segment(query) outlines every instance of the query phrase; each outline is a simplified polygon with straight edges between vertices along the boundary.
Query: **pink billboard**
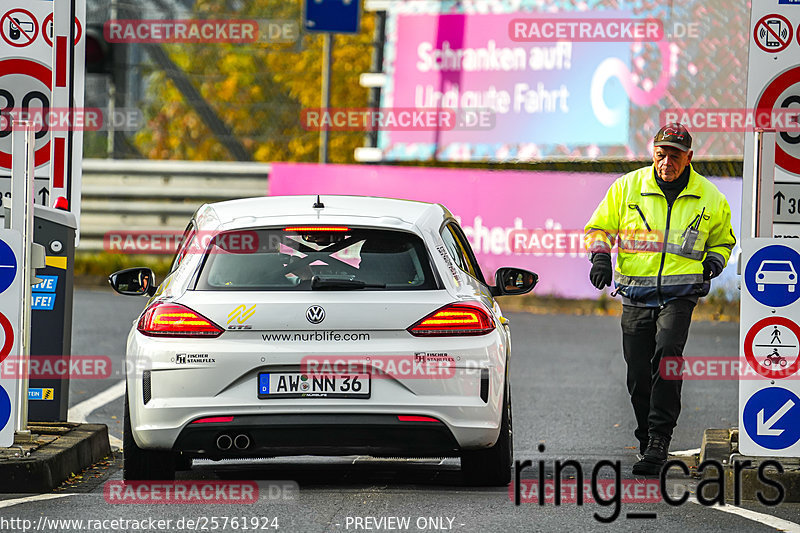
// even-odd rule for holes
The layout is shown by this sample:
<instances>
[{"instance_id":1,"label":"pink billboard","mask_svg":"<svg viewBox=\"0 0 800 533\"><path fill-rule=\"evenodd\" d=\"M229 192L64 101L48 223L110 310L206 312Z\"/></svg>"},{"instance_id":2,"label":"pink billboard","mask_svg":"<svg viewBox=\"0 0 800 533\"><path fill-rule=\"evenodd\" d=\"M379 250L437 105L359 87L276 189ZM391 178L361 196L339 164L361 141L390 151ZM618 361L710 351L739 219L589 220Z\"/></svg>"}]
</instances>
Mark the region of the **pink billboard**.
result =
<instances>
[{"instance_id":1,"label":"pink billboard","mask_svg":"<svg viewBox=\"0 0 800 533\"><path fill-rule=\"evenodd\" d=\"M338 194L400 198L443 204L459 219L487 279L491 279L496 269L505 265L526 268L540 275L535 293L570 298L597 298L599 293L587 280L590 264L582 246L583 227L618 174L510 171L354 165L324 165L297 163L273 163L269 179L271 195ZM730 178L711 179L728 198L733 214L733 225L738 234L741 199L741 180ZM726 274L735 276L735 265L726 269Z\"/></svg>"}]
</instances>

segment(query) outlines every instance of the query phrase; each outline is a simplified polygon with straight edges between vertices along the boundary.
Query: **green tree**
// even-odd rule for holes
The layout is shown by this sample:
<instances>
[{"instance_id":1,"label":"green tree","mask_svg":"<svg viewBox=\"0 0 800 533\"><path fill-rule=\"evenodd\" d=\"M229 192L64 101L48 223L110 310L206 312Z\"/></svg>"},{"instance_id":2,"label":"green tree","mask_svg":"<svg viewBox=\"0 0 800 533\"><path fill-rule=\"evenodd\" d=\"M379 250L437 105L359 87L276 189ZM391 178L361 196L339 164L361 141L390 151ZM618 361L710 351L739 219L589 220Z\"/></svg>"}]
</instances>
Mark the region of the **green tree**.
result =
<instances>
[{"instance_id":1,"label":"green tree","mask_svg":"<svg viewBox=\"0 0 800 533\"><path fill-rule=\"evenodd\" d=\"M257 161L317 161L320 133L306 130L301 125L301 111L306 108L319 108L322 60L322 35L306 33L301 29L300 42L291 44L173 44L164 46L171 59L188 75L199 92ZM147 157L155 159L225 160L232 158L163 71L154 70L148 80L148 101L145 110L148 125L134 137L136 145ZM372 14L363 12L360 33L353 35L335 35L331 83L331 107L367 107L368 90L359 86L359 74L370 71L374 22ZM240 3L221 0L197 0L193 17L209 19L276 19L301 20L301 1L255 0ZM363 145L364 134L359 132L330 132L329 159L335 163L353 162L353 149ZM230 8L232 4L242 5L238 10Z\"/></svg>"}]
</instances>

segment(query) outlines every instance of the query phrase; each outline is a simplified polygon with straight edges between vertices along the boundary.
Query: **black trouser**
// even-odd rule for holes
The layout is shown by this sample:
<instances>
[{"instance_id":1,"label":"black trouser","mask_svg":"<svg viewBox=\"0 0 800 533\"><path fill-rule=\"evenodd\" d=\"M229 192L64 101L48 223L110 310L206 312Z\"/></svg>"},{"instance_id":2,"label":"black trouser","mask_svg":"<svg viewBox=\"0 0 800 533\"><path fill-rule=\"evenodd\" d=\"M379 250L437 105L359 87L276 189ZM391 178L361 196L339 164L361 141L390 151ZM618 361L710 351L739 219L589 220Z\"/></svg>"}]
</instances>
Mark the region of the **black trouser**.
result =
<instances>
[{"instance_id":1,"label":"black trouser","mask_svg":"<svg viewBox=\"0 0 800 533\"><path fill-rule=\"evenodd\" d=\"M668 302L661 309L624 305L621 322L623 334L623 352L627 367L627 384L637 422L636 437L642 442L647 442L649 432L671 437L681 410L682 379L663 379L660 370L660 363L663 357L682 357L695 304L687 300L678 299Z\"/></svg>"}]
</instances>

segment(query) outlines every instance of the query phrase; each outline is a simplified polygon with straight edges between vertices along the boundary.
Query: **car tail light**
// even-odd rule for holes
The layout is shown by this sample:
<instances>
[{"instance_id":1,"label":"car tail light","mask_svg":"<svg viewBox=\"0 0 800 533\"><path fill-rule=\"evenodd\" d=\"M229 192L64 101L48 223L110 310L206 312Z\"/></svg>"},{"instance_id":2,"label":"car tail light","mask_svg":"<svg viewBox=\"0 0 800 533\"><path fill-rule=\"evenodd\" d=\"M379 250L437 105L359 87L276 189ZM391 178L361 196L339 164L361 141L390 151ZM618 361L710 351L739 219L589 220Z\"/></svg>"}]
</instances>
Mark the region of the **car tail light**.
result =
<instances>
[{"instance_id":1,"label":"car tail light","mask_svg":"<svg viewBox=\"0 0 800 533\"><path fill-rule=\"evenodd\" d=\"M137 327L138 331L148 336L183 337L217 337L225 331L210 320L189 308L182 305L171 303L156 303L147 309L140 319Z\"/></svg>"},{"instance_id":2,"label":"car tail light","mask_svg":"<svg viewBox=\"0 0 800 533\"><path fill-rule=\"evenodd\" d=\"M309 232L346 232L350 231L350 227L340 226L318 226L310 225L308 226L293 226L287 227L282 231L291 232L298 232L302 233Z\"/></svg>"},{"instance_id":3,"label":"car tail light","mask_svg":"<svg viewBox=\"0 0 800 533\"><path fill-rule=\"evenodd\" d=\"M479 306L466 304L450 304L432 313L407 329L411 334L417 336L448 336L471 335L483 335L489 333L495 329L494 321L486 310Z\"/></svg>"}]
</instances>

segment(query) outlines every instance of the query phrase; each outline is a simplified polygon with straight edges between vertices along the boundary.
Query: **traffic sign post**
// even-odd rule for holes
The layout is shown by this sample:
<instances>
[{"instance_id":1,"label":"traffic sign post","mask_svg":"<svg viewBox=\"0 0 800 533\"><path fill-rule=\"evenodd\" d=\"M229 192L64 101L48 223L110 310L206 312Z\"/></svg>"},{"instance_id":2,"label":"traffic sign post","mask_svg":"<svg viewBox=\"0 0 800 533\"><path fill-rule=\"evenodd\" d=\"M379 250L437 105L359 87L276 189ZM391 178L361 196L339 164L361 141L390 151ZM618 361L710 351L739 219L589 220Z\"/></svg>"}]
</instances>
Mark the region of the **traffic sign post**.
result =
<instances>
[{"instance_id":1,"label":"traffic sign post","mask_svg":"<svg viewBox=\"0 0 800 533\"><path fill-rule=\"evenodd\" d=\"M330 105L330 90L331 68L333 52L333 33L341 33L354 34L359 32L360 14L360 0L305 0L303 12L304 20L304 27L306 31L323 33L323 58L321 96L321 109L328 109ZM319 162L323 164L328 163L328 151L329 131L323 127L320 131L320 139Z\"/></svg>"},{"instance_id":2,"label":"traffic sign post","mask_svg":"<svg viewBox=\"0 0 800 533\"><path fill-rule=\"evenodd\" d=\"M358 33L360 17L360 0L305 0L304 7L304 26L306 31L315 32L346 33Z\"/></svg>"},{"instance_id":3,"label":"traffic sign post","mask_svg":"<svg viewBox=\"0 0 800 533\"><path fill-rule=\"evenodd\" d=\"M754 456L800 457L800 314L800 241L785 237L800 237L800 133L789 127L745 132L741 233L741 276L740 358L749 366L739 374L739 449L742 454ZM793 39L800 29L800 10L793 6L762 0L753 0L751 10L750 40L748 67L747 106L758 116L789 115L796 109L800 121L800 42Z\"/></svg>"},{"instance_id":4,"label":"traffic sign post","mask_svg":"<svg viewBox=\"0 0 800 533\"><path fill-rule=\"evenodd\" d=\"M20 310L20 301L22 297L21 271L19 267L22 246L21 236L16 230L0 229L0 271L3 281L0 285L0 331L0 366L8 358L17 359L19 352ZM13 376L5 378L0 372L0 447L8 447L13 445L17 419L19 380Z\"/></svg>"},{"instance_id":5,"label":"traffic sign post","mask_svg":"<svg viewBox=\"0 0 800 533\"><path fill-rule=\"evenodd\" d=\"M22 290L22 296L17 303L20 319L17 334L19 341L19 363L23 369L17 389L17 415L15 429L17 433L27 433L27 404L28 374L30 351L30 336L32 263L31 246L33 231L34 151L35 130L33 123L13 121L12 126L12 165L11 188L12 198L10 228L20 234L22 244L18 260Z\"/></svg>"},{"instance_id":6,"label":"traffic sign post","mask_svg":"<svg viewBox=\"0 0 800 533\"><path fill-rule=\"evenodd\" d=\"M742 454L757 456L800 457L800 355L800 285L797 280L800 273L800 243L788 239L770 238L745 238L741 246L743 256L740 335L743 358L755 373L742 371L739 386L740 423L739 448Z\"/></svg>"}]
</instances>

